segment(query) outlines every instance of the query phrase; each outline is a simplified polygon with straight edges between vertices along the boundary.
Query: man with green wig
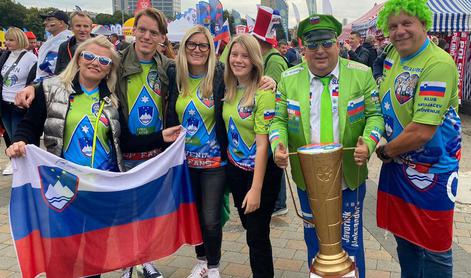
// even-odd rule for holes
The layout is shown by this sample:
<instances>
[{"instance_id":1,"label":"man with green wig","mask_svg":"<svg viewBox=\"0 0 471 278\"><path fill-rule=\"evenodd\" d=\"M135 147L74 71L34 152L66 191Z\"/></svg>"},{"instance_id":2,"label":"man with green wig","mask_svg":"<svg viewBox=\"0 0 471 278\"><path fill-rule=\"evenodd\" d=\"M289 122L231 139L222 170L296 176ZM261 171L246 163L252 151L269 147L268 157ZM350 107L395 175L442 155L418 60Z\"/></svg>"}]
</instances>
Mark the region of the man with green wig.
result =
<instances>
[{"instance_id":1,"label":"man with green wig","mask_svg":"<svg viewBox=\"0 0 471 278\"><path fill-rule=\"evenodd\" d=\"M298 156L289 156L289 152L293 152L303 146L310 144L319 144L340 143L344 146L342 176L342 246L349 256L353 257L358 271L358 278L366 277L363 241L363 202L366 194L367 160L374 151L384 129L377 89L370 68L360 63L339 57L339 44L336 38L342 33L342 24L331 15L313 14L300 22L298 29L298 37L302 39L305 50L306 61L283 72L277 88L275 116L270 127L270 140L275 162L281 168L286 168L289 160L293 179L297 186L297 193L304 219L313 219L313 213L308 200L317 196L308 196ZM315 226L305 223L304 228L304 238L307 246L309 266L320 249Z\"/></svg>"},{"instance_id":2,"label":"man with green wig","mask_svg":"<svg viewBox=\"0 0 471 278\"><path fill-rule=\"evenodd\" d=\"M458 170L461 153L461 122L457 112L458 106L458 75L456 67L450 55L428 40L427 31L430 27L432 14L425 0L389 0L378 16L378 25L390 39L393 48L385 58L383 72L384 80L380 86L380 97L385 126L387 144L378 147L376 151L379 158L383 161L378 188L377 221L379 227L389 230L395 236L402 277L452 277L452 236L454 204L458 181Z\"/></svg>"}]
</instances>

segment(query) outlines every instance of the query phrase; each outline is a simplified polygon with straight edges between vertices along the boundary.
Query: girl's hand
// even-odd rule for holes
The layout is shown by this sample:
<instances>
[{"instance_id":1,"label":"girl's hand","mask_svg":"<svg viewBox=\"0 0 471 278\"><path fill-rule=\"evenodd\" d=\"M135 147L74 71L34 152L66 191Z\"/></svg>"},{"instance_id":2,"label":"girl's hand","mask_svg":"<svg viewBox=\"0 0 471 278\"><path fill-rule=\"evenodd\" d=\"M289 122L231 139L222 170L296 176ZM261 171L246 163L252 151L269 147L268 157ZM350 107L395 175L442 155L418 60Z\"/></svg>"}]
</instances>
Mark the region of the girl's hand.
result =
<instances>
[{"instance_id":1,"label":"girl's hand","mask_svg":"<svg viewBox=\"0 0 471 278\"><path fill-rule=\"evenodd\" d=\"M253 212L259 208L260 206L261 192L258 190L254 189L250 189L247 193L242 203L242 208L246 208L244 214L248 214Z\"/></svg>"}]
</instances>

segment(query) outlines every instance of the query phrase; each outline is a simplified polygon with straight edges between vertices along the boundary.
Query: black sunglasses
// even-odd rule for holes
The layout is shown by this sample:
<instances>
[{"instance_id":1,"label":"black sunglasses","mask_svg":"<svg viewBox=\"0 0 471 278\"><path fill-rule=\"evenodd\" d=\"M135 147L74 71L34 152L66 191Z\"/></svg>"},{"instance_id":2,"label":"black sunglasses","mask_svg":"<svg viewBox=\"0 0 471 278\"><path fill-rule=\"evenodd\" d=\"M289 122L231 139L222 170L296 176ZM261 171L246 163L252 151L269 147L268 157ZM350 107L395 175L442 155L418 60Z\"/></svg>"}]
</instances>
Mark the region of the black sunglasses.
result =
<instances>
[{"instance_id":1,"label":"black sunglasses","mask_svg":"<svg viewBox=\"0 0 471 278\"><path fill-rule=\"evenodd\" d=\"M208 43L198 43L200 44L191 41L187 41L185 47L189 50L195 50L197 46L198 47L200 51L205 52L209 50L210 46Z\"/></svg>"}]
</instances>

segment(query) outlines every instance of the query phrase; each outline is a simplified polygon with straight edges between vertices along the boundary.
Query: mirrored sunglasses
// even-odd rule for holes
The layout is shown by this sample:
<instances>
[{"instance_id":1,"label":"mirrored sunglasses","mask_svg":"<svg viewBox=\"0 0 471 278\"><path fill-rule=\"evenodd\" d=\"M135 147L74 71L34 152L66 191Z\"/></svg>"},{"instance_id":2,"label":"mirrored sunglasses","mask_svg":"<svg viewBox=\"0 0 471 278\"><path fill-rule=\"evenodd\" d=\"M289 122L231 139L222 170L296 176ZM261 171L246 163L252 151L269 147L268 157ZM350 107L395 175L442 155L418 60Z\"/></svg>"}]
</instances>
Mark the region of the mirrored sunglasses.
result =
<instances>
[{"instance_id":1,"label":"mirrored sunglasses","mask_svg":"<svg viewBox=\"0 0 471 278\"><path fill-rule=\"evenodd\" d=\"M80 55L82 57L87 61L93 62L93 61L97 59L100 65L107 66L111 64L112 63L112 59L107 57L101 56L99 56L91 52L87 51L83 51Z\"/></svg>"},{"instance_id":2,"label":"mirrored sunglasses","mask_svg":"<svg viewBox=\"0 0 471 278\"><path fill-rule=\"evenodd\" d=\"M328 49L332 47L336 42L336 40L332 39L330 40L316 41L314 42L306 43L306 47L310 50L315 50L319 48L321 45L324 49Z\"/></svg>"}]
</instances>

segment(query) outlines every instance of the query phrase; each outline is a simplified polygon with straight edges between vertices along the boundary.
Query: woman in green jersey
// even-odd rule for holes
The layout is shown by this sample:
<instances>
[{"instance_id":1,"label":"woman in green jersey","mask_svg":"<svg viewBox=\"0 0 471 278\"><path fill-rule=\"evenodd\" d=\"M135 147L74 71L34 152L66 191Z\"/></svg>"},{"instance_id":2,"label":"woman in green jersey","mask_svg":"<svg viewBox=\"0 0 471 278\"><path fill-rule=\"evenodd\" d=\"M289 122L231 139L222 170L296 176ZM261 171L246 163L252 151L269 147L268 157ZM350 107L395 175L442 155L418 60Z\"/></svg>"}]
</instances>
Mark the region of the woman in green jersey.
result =
<instances>
[{"instance_id":1,"label":"woman in green jersey","mask_svg":"<svg viewBox=\"0 0 471 278\"><path fill-rule=\"evenodd\" d=\"M167 120L168 126L180 124L187 129L185 149L191 177L192 186L198 210L204 244L195 247L197 262L189 277L194 278L206 277L215 278L220 278L218 267L221 255L222 229L221 215L225 185L225 166L227 159L226 151L227 141L224 124L222 117L222 99L224 95L224 85L223 80L224 66L216 60L215 51L210 32L202 26L195 26L186 32L180 47L176 62L176 82L179 92L170 94L169 103L169 111Z\"/></svg>"},{"instance_id":2,"label":"woman in green jersey","mask_svg":"<svg viewBox=\"0 0 471 278\"><path fill-rule=\"evenodd\" d=\"M225 167L227 163L227 136L224 122L222 116L222 100L225 92L224 77L224 65L217 61L212 37L209 31L202 26L195 26L187 31L181 43L176 62L177 73L176 80L178 92L170 92L167 125L172 126L180 124L187 129L186 138L186 153L191 176L193 191L195 195L203 237L204 244L196 247L197 262L189 277L194 278L206 277L213 278L220 277L218 268L221 255L222 232L221 213L223 202L224 190L226 186ZM263 78L260 87L271 88L277 86L271 78Z\"/></svg>"},{"instance_id":3,"label":"woman in green jersey","mask_svg":"<svg viewBox=\"0 0 471 278\"><path fill-rule=\"evenodd\" d=\"M238 211L242 224L246 230L247 243L249 247L250 261L254 278L274 276L271 242L269 237L271 216L280 188L281 170L274 163L269 151L268 130L275 111L275 97L272 92L258 89L258 85L263 73L263 65L261 51L258 43L255 38L248 34L244 34L237 37L230 43L224 78L226 89L223 108L223 118L227 129L228 145L227 149L229 162L226 168L227 180L233 195L235 205Z\"/></svg>"}]
</instances>

